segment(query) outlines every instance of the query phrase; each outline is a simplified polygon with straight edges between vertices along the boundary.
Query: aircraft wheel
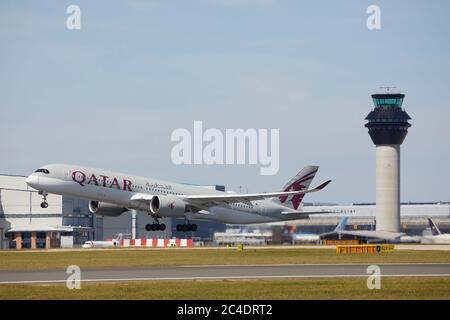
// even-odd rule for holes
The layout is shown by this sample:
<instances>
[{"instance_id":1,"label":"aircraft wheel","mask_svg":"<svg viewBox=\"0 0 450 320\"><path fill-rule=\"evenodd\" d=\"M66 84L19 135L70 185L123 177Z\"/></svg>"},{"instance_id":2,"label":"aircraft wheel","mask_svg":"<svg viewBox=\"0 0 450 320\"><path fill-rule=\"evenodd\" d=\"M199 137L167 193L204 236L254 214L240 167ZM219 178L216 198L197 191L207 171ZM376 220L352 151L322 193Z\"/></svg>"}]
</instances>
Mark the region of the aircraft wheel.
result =
<instances>
[{"instance_id":1,"label":"aircraft wheel","mask_svg":"<svg viewBox=\"0 0 450 320\"><path fill-rule=\"evenodd\" d=\"M159 225L159 230L164 231L166 229L166 225L164 223Z\"/></svg>"},{"instance_id":2,"label":"aircraft wheel","mask_svg":"<svg viewBox=\"0 0 450 320\"><path fill-rule=\"evenodd\" d=\"M156 231L157 229L157 224L151 224L151 231Z\"/></svg>"},{"instance_id":3,"label":"aircraft wheel","mask_svg":"<svg viewBox=\"0 0 450 320\"><path fill-rule=\"evenodd\" d=\"M46 202L42 202L41 204L41 208L47 208L48 207L48 203Z\"/></svg>"},{"instance_id":4,"label":"aircraft wheel","mask_svg":"<svg viewBox=\"0 0 450 320\"><path fill-rule=\"evenodd\" d=\"M146 224L145 227L146 231L151 231L151 224Z\"/></svg>"},{"instance_id":5,"label":"aircraft wheel","mask_svg":"<svg viewBox=\"0 0 450 320\"><path fill-rule=\"evenodd\" d=\"M183 225L179 224L176 226L176 230L179 232L183 231Z\"/></svg>"},{"instance_id":6,"label":"aircraft wheel","mask_svg":"<svg viewBox=\"0 0 450 320\"><path fill-rule=\"evenodd\" d=\"M190 230L194 232L195 232L198 228L196 224L192 224Z\"/></svg>"}]
</instances>

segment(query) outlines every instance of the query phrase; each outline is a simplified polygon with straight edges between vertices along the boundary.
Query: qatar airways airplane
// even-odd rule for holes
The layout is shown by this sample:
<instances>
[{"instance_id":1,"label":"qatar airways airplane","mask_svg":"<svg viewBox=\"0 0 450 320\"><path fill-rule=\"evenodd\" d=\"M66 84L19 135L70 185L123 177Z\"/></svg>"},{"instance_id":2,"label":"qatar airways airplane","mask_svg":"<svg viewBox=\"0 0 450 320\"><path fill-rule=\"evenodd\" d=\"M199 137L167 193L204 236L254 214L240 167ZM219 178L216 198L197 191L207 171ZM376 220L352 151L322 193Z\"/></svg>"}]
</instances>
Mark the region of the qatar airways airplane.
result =
<instances>
[{"instance_id":1,"label":"qatar airways airplane","mask_svg":"<svg viewBox=\"0 0 450 320\"><path fill-rule=\"evenodd\" d=\"M149 178L141 177L98 169L72 165L52 164L41 167L26 179L27 184L38 191L44 197L40 207L47 208L48 204L46 199L49 193L71 196L89 200L89 210L95 214L105 216L118 216L129 210L137 210L146 212L153 217L155 223L146 225L146 231L166 230L165 224L159 223L159 219L165 217L172 217L184 219L184 224L177 224L177 231L197 231L197 224L191 224L190 220L207 220L231 224L248 224L300 219L308 219L310 214L317 214L325 212L302 212L300 205L305 194L321 190L331 182L331 179L312 189L307 189L318 170L318 166L307 166L302 170L283 187L282 191L269 193L241 194L229 193Z\"/></svg>"}]
</instances>

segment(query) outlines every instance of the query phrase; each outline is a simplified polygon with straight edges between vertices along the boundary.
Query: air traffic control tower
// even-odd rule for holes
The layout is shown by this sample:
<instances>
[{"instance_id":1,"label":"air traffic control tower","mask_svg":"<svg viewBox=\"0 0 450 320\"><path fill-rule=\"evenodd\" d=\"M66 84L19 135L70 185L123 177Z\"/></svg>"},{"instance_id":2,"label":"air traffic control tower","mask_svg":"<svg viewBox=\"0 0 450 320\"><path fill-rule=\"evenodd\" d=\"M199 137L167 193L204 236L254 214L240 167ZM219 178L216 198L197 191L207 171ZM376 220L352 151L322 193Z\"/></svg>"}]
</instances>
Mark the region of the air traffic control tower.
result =
<instances>
[{"instance_id":1,"label":"air traffic control tower","mask_svg":"<svg viewBox=\"0 0 450 320\"><path fill-rule=\"evenodd\" d=\"M405 95L398 93L389 93L389 88L387 88L387 93L373 94L372 97L374 104L374 108L365 119L368 121L365 125L373 142L376 146L376 231L400 232L400 146L403 142L411 125L408 121L412 118L402 109L402 105Z\"/></svg>"}]
</instances>

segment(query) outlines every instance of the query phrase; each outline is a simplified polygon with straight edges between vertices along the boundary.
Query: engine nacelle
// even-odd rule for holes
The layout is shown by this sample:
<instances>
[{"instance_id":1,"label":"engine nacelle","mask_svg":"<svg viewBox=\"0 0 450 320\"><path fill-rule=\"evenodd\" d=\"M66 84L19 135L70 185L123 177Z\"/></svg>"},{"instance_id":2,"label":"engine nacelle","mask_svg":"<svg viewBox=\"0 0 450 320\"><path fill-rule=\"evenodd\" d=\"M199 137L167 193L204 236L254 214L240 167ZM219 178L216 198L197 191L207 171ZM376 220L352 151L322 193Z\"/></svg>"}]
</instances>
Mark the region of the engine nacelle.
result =
<instances>
[{"instance_id":1,"label":"engine nacelle","mask_svg":"<svg viewBox=\"0 0 450 320\"><path fill-rule=\"evenodd\" d=\"M160 195L156 196L156 195L151 198L150 204L150 212L153 214L164 217L184 217L184 214L187 212L186 207L186 203L182 200L175 196L168 196Z\"/></svg>"},{"instance_id":2,"label":"engine nacelle","mask_svg":"<svg viewBox=\"0 0 450 320\"><path fill-rule=\"evenodd\" d=\"M96 214L96 215L107 216L115 217L119 216L127 210L126 208L114 204L103 202L94 201L90 201L89 204L89 208L90 212Z\"/></svg>"}]
</instances>

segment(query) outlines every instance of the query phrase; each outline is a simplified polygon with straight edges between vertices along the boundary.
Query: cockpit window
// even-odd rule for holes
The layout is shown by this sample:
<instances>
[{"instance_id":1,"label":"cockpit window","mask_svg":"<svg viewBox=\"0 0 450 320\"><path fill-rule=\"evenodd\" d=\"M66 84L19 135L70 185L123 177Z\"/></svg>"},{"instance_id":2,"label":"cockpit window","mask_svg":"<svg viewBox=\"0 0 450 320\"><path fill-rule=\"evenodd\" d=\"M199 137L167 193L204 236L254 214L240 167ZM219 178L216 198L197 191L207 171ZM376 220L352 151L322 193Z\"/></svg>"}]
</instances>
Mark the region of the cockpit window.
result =
<instances>
[{"instance_id":1,"label":"cockpit window","mask_svg":"<svg viewBox=\"0 0 450 320\"><path fill-rule=\"evenodd\" d=\"M49 174L50 173L49 170L45 169L39 169L34 172L36 173L41 172L39 173Z\"/></svg>"}]
</instances>

